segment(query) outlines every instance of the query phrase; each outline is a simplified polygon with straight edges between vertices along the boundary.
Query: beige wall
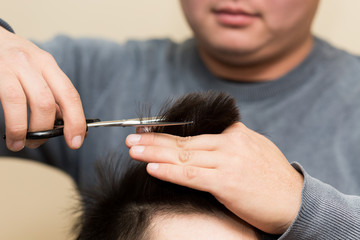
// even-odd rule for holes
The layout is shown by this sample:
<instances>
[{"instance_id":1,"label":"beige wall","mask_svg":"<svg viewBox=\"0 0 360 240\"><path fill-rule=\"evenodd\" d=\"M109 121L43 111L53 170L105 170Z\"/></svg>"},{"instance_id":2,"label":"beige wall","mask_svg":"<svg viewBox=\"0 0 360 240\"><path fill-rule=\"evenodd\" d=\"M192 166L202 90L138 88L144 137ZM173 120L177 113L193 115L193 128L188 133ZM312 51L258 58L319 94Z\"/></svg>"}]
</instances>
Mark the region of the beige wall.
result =
<instances>
[{"instance_id":1,"label":"beige wall","mask_svg":"<svg viewBox=\"0 0 360 240\"><path fill-rule=\"evenodd\" d=\"M64 0L60 1L46 0L3 0L0 9L0 16L8 21L15 29L17 33L25 37L37 39L47 39L59 33L69 34L73 36L91 36L104 37L116 40L123 40L128 38L171 37L176 40L180 40L190 35L190 31L184 22L176 0L158 0L154 1L146 0L128 1L122 0ZM360 21L360 16L357 12L360 8L360 0L322 0L321 5L314 26L314 32L341 47L360 54L360 31L357 25Z\"/></svg>"},{"instance_id":2,"label":"beige wall","mask_svg":"<svg viewBox=\"0 0 360 240\"><path fill-rule=\"evenodd\" d=\"M184 22L176 0L158 0L154 1L144 0L130 1L100 0L64 0L60 1L42 0L3 0L0 7L0 17L8 21L14 28L18 34L28 38L43 40L51 37L59 33L69 34L73 36L89 36L104 37L120 41L129 38L170 37L176 40L180 40L189 36L190 32ZM38 239L68 239L67 231L73 220L68 213L74 203L73 198L74 194L72 182L68 177L53 169L36 164L12 159L4 161L0 158L0 187L1 191L0 204L0 239ZM360 0L323 0L314 27L314 32L341 47L360 54L360 32L357 25L360 21L360 16L358 12L360 5Z\"/></svg>"}]
</instances>

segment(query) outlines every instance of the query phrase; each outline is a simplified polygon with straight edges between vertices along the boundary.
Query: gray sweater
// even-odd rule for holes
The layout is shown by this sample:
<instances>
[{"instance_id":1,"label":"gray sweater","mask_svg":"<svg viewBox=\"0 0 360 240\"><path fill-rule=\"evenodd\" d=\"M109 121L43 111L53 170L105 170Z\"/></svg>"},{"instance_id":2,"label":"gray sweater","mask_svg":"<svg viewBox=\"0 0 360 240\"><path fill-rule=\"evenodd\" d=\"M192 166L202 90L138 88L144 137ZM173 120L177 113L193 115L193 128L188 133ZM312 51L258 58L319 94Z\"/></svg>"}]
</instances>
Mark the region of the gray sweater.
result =
<instances>
[{"instance_id":1,"label":"gray sweater","mask_svg":"<svg viewBox=\"0 0 360 240\"><path fill-rule=\"evenodd\" d=\"M196 50L195 42L191 39L180 44L173 43L169 40L132 41L122 44L93 39L72 39L62 35L48 42L38 45L53 54L59 65L74 83L81 96L87 117L107 120L137 117L139 104L151 103L155 114L162 103L170 97L178 96L188 92L215 89L228 92L236 99L242 116L242 121L249 127L267 136L279 147L293 166L303 173L305 177L302 195L302 204L298 216L287 231L279 239L360 239L360 97L360 58L334 48L323 41L316 38L314 47L310 55L300 65L284 76L276 80L263 83L245 83L233 82L218 78L211 74L200 59ZM110 153L128 153L123 140L130 133L135 131L131 128L98 128L89 130L89 134L82 148L76 151L67 148L62 138L52 139L40 149L34 150L25 149L19 153L12 153L5 149L5 144L0 145L0 155L24 157L36 160L59 168L71 175L80 186L91 186L94 181L93 161ZM1 134L4 130L3 117L1 120Z\"/></svg>"}]
</instances>

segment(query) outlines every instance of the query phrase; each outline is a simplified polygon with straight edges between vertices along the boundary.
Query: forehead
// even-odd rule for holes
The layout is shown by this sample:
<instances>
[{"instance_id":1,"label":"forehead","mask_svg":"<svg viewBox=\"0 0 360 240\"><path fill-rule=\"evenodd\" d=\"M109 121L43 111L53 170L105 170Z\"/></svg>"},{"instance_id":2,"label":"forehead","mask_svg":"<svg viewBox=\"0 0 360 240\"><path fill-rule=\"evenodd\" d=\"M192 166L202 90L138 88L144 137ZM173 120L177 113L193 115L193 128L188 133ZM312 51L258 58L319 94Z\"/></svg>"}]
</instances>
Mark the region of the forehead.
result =
<instances>
[{"instance_id":1,"label":"forehead","mask_svg":"<svg viewBox=\"0 0 360 240\"><path fill-rule=\"evenodd\" d=\"M175 240L185 240L183 239L192 240L204 239L211 240L221 240L225 239L230 240L251 240L260 239L256 234L253 228L241 220L237 220L224 216L218 217L218 216L194 213L195 214L173 214L169 216L164 215L155 217L152 221L151 236L151 240L166 240L170 239Z\"/></svg>"}]
</instances>

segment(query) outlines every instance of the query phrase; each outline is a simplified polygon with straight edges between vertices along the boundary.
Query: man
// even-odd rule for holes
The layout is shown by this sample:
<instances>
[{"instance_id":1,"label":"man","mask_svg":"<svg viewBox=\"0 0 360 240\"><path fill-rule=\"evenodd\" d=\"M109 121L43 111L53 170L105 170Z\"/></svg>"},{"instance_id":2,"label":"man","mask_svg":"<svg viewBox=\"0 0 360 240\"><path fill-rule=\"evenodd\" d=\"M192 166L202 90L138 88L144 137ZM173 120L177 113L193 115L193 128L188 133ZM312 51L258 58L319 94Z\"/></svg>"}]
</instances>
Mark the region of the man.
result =
<instances>
[{"instance_id":1,"label":"man","mask_svg":"<svg viewBox=\"0 0 360 240\"><path fill-rule=\"evenodd\" d=\"M132 41L122 45L96 40L76 40L60 37L38 46L52 54L60 67L73 82L83 101L82 107L77 93L66 76L60 71L51 57L30 43L4 30L0 31L1 71L0 95L5 114L7 145L11 150L19 150L25 145L26 123L26 100L31 108L29 130L34 131L51 128L56 115L65 119L65 142L74 150L82 144L85 132L83 108L86 116L107 119L131 117L134 101L152 102L156 107L166 97L196 90L218 89L229 92L237 101L242 111L243 123L236 124L217 135L206 135L183 139L167 135L152 134L130 135L127 141L132 158L150 163L147 172L158 178L209 192L238 216L266 233L281 234L281 239L347 239L360 237L360 199L358 144L360 139L358 96L360 91L358 58L334 48L321 40L311 36L310 27L318 2L313 0L269 1L264 0L242 1L181 0L185 15L194 32L195 38L178 45L166 40L154 40L141 43ZM117 139L128 134L129 130L97 130L90 134L79 151L65 150L65 143L52 140L38 151L23 150L20 155L60 167L73 176L80 185L91 184L93 176L91 165L98 152L117 147ZM43 142L27 142L28 147L36 147ZM256 132L266 134L274 143Z\"/></svg>"}]
</instances>

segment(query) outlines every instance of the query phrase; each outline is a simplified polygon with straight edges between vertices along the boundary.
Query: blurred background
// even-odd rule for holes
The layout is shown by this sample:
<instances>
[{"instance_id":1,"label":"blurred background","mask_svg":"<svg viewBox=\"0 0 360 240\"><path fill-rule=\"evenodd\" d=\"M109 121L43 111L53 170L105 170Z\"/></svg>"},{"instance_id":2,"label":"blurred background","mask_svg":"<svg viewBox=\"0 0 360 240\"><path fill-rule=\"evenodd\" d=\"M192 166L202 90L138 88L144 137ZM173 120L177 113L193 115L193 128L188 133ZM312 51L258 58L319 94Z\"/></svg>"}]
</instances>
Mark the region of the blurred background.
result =
<instances>
[{"instance_id":1,"label":"blurred background","mask_svg":"<svg viewBox=\"0 0 360 240\"><path fill-rule=\"evenodd\" d=\"M145 0L129 1L101 0L64 0L60 1L46 0L9 0L1 2L0 17L7 21L15 30L18 35L31 39L44 41L58 34L65 34L77 37L84 36L110 39L121 42L127 39L163 38L168 37L180 42L191 35L180 10L178 0L159 0L153 1ZM72 181L67 175L53 168L36 163L17 159L0 158L0 239L12 240L25 239L29 240L58 239L71 239L69 232L74 221L72 212L76 204L77 195ZM357 25L360 21L360 16L357 12L360 8L360 0L327 0L321 2L313 30L314 34L327 40L339 47L360 55L360 31Z\"/></svg>"},{"instance_id":2,"label":"blurred background","mask_svg":"<svg viewBox=\"0 0 360 240\"><path fill-rule=\"evenodd\" d=\"M46 40L57 34L67 34L73 36L101 37L120 41L131 38L142 39L153 37L169 37L179 41L190 36L190 31L184 20L177 0L158 0L154 1L140 0L135 1L113 0L64 0L60 1L46 0L33 0L29 1L23 0L6 0L1 3L0 16L11 24L18 34L27 38L39 40ZM321 2L313 30L315 34L326 39L336 45L353 52L360 53L360 30L356 27L360 20L358 12L360 8L360 0L327 0Z\"/></svg>"}]
</instances>

